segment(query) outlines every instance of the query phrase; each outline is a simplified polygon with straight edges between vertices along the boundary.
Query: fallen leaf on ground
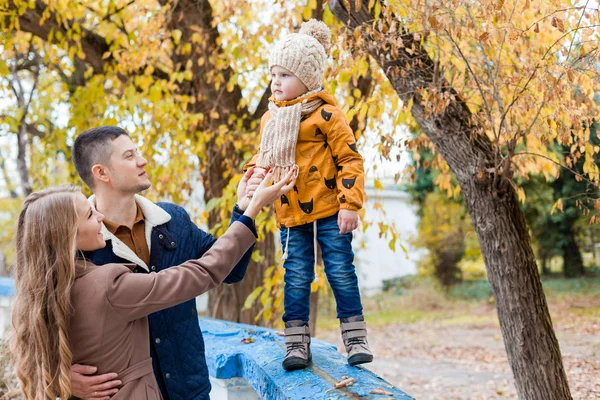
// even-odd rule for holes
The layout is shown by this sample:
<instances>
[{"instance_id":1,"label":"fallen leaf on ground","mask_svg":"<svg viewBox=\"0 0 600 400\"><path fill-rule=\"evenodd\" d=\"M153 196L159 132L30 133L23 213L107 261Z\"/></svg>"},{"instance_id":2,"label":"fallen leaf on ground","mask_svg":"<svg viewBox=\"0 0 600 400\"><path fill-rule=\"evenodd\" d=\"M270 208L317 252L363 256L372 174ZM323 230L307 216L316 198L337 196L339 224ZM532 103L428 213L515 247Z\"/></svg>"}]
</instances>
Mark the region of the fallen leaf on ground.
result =
<instances>
[{"instance_id":1,"label":"fallen leaf on ground","mask_svg":"<svg viewBox=\"0 0 600 400\"><path fill-rule=\"evenodd\" d=\"M352 386L356 381L356 379L354 378L343 377L342 380L338 381L334 384L334 387L337 389L348 386Z\"/></svg>"},{"instance_id":2,"label":"fallen leaf on ground","mask_svg":"<svg viewBox=\"0 0 600 400\"><path fill-rule=\"evenodd\" d=\"M371 394L386 395L391 396L394 394L382 388L378 388L373 390L369 393Z\"/></svg>"},{"instance_id":3,"label":"fallen leaf on ground","mask_svg":"<svg viewBox=\"0 0 600 400\"><path fill-rule=\"evenodd\" d=\"M241 340L241 342L247 344L256 342L255 341L255 340L251 338L245 338Z\"/></svg>"}]
</instances>

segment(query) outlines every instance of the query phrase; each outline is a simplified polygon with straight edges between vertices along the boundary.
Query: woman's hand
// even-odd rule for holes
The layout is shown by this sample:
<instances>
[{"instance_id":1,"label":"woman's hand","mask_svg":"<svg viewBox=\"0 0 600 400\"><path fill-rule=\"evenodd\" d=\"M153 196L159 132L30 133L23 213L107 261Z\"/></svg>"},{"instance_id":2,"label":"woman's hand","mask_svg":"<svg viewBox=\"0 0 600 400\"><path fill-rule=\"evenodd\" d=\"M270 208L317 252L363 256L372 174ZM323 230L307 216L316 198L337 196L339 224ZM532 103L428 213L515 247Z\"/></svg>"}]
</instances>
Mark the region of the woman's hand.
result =
<instances>
[{"instance_id":1,"label":"woman's hand","mask_svg":"<svg viewBox=\"0 0 600 400\"><path fill-rule=\"evenodd\" d=\"M261 183L253 194L252 199L244 214L254 219L264 206L271 204L282 195L288 193L294 187L296 180L293 176L296 170L292 169L285 177L275 184L271 186L268 186L272 180L273 170L269 171L264 178Z\"/></svg>"},{"instance_id":2,"label":"woman's hand","mask_svg":"<svg viewBox=\"0 0 600 400\"><path fill-rule=\"evenodd\" d=\"M248 206L250 202L251 198L250 191L253 193L259 185L260 181L256 183L253 179L256 174L254 167L250 167L243 176L240 181L237 188L237 203L239 208L244 212Z\"/></svg>"}]
</instances>

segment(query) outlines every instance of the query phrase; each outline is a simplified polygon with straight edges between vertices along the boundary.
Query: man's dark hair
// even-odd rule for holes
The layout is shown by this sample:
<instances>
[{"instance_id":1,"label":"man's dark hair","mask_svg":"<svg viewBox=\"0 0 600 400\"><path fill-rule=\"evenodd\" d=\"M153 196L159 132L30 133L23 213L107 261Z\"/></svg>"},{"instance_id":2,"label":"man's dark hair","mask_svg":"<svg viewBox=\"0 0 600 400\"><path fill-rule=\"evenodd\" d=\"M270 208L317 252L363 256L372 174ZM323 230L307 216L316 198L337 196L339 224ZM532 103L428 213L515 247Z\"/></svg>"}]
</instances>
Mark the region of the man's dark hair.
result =
<instances>
[{"instance_id":1,"label":"man's dark hair","mask_svg":"<svg viewBox=\"0 0 600 400\"><path fill-rule=\"evenodd\" d=\"M127 132L122 128L114 126L103 126L87 130L78 136L73 144L72 151L73 162L78 173L83 181L92 189L94 184L93 175L91 170L94 165L99 164L107 165L112 151L111 146L112 141L122 135L128 136Z\"/></svg>"}]
</instances>

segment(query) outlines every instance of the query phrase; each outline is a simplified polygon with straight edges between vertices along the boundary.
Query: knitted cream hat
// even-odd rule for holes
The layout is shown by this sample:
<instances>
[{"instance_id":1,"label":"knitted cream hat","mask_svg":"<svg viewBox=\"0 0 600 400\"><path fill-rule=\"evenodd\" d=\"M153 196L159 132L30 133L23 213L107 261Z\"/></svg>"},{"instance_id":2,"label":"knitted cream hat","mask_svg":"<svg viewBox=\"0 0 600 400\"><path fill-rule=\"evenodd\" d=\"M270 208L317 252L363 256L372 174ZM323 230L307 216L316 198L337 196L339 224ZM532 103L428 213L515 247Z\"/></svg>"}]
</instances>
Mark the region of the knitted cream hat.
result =
<instances>
[{"instance_id":1,"label":"knitted cream hat","mask_svg":"<svg viewBox=\"0 0 600 400\"><path fill-rule=\"evenodd\" d=\"M307 87L309 91L314 91L321 87L327 60L327 52L330 45L331 33L326 24L321 21L312 19L302 24L300 31L287 36L276 44L271 53L269 60L269 71L274 66L279 66L288 70L298 77Z\"/></svg>"}]
</instances>

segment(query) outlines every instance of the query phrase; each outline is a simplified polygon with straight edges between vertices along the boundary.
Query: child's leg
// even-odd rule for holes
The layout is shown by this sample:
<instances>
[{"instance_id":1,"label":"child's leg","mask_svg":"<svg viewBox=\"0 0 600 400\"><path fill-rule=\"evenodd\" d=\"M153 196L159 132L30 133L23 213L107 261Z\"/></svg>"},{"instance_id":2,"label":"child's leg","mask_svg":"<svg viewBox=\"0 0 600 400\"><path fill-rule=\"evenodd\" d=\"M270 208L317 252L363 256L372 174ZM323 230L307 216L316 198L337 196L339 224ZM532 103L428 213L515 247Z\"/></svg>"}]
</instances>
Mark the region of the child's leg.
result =
<instances>
[{"instance_id":1,"label":"child's leg","mask_svg":"<svg viewBox=\"0 0 600 400\"><path fill-rule=\"evenodd\" d=\"M317 224L317 239L321 248L326 274L336 300L337 308L337 318L342 319L351 317L362 316L363 311L358 284L358 280L353 263L354 259L354 254L352 248L352 233L340 234L336 215L319 220Z\"/></svg>"},{"instance_id":2,"label":"child's leg","mask_svg":"<svg viewBox=\"0 0 600 400\"><path fill-rule=\"evenodd\" d=\"M281 229L281 240L284 253L287 247L287 258L284 263L285 274L284 279L285 284L284 289L284 309L283 322L296 321L302 321L308 323L309 319L310 305L310 286L314 276L314 263L312 231L312 224L307 224L287 229Z\"/></svg>"},{"instance_id":3,"label":"child's leg","mask_svg":"<svg viewBox=\"0 0 600 400\"><path fill-rule=\"evenodd\" d=\"M283 250L287 257L284 263L285 272L284 279L284 311L283 320L285 324L285 332L286 353L282 365L288 371L307 367L311 361L310 342L310 331L308 326L310 309L310 289L314 274L314 262L312 225L308 224L288 229L281 229L281 237Z\"/></svg>"},{"instance_id":4,"label":"child's leg","mask_svg":"<svg viewBox=\"0 0 600 400\"><path fill-rule=\"evenodd\" d=\"M321 248L327 277L335 297L342 336L348 355L348 363L352 366L373 361L373 356L368 344L366 325L364 318L358 285L358 281L353 263L354 257L351 244L352 238L352 233L340 234L336 215L318 221L317 228L317 239Z\"/></svg>"}]
</instances>

